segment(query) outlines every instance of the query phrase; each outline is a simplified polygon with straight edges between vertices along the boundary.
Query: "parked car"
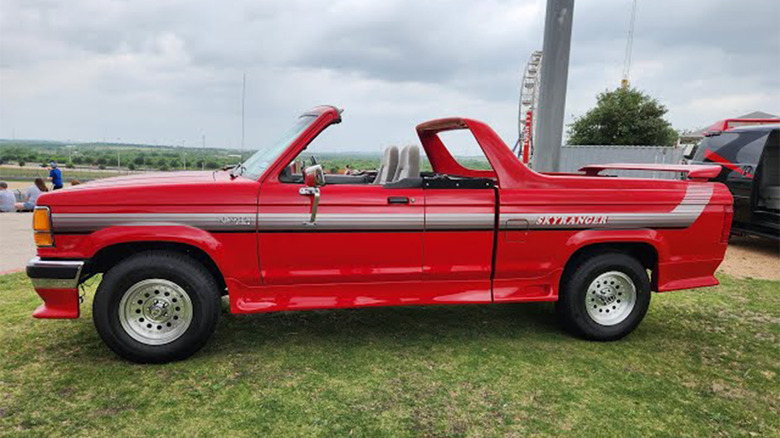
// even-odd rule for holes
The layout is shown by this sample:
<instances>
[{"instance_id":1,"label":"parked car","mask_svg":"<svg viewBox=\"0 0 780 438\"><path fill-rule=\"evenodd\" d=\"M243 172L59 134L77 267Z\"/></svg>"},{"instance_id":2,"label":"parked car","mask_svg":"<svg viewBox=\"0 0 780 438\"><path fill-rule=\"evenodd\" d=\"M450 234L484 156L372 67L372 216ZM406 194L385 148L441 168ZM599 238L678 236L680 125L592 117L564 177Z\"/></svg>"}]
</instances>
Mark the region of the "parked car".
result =
<instances>
[{"instance_id":1,"label":"parked car","mask_svg":"<svg viewBox=\"0 0 780 438\"><path fill-rule=\"evenodd\" d=\"M716 179L728 187L734 198L734 219L732 223L733 233L751 234L780 240L780 123L739 126L722 130L710 130L689 157L692 164L718 163L723 169Z\"/></svg>"},{"instance_id":2,"label":"parked car","mask_svg":"<svg viewBox=\"0 0 780 438\"><path fill-rule=\"evenodd\" d=\"M281 140L261 148L249 159L230 171L161 173L103 179L41 196L33 219L38 256L28 264L27 273L44 302L33 314L39 318L77 318L80 314L78 285L98 274L103 274L92 305L93 321L103 341L120 356L136 362L163 362L186 358L202 347L215 329L220 312L220 295L228 295L231 313L243 313L383 306L554 301L565 326L578 335L601 342L619 339L636 328L648 309L651 293L717 285L714 272L724 257L732 213L732 197L725 185L706 181L720 172L720 166L607 165L587 166L578 174L540 174L525 166L487 124L464 118L432 120L416 127L421 143L433 170L421 173L419 147L386 148L379 170L359 175L325 175L317 163L294 173L296 158L324 129L341 121L340 110L325 105L303 114ZM448 150L439 133L454 130L469 130L489 161L491 170L466 169ZM598 174L605 169L634 168L687 173L688 180L657 180L603 177Z\"/></svg>"}]
</instances>

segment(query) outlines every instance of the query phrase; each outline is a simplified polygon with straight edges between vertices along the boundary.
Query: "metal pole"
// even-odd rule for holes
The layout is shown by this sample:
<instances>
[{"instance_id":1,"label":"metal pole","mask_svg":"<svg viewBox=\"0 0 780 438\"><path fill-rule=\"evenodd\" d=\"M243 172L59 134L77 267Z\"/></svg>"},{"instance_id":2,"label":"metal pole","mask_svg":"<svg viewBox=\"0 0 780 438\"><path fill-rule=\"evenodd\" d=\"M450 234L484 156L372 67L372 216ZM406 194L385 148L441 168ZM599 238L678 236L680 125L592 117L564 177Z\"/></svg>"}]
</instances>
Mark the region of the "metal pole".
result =
<instances>
[{"instance_id":1,"label":"metal pole","mask_svg":"<svg viewBox=\"0 0 780 438\"><path fill-rule=\"evenodd\" d=\"M246 80L246 75L244 72L243 77L242 93L241 108L241 150L240 154L241 156L240 160L243 162L244 143L245 137L245 102Z\"/></svg>"},{"instance_id":2,"label":"metal pole","mask_svg":"<svg viewBox=\"0 0 780 438\"><path fill-rule=\"evenodd\" d=\"M535 170L543 172L554 172L559 171L561 146L563 139L563 125L567 84L574 0L548 0L547 4L543 48L544 55L542 61L539 105L537 114L539 125L539 132L535 143L534 166Z\"/></svg>"}]
</instances>

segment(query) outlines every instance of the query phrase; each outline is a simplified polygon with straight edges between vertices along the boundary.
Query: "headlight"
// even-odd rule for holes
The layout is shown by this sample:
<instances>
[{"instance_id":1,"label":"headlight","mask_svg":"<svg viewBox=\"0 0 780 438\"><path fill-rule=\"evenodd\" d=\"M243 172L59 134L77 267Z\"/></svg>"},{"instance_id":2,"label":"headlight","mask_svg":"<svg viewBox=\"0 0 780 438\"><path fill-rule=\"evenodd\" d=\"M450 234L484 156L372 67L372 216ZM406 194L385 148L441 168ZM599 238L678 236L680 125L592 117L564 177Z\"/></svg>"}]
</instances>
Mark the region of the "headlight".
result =
<instances>
[{"instance_id":1,"label":"headlight","mask_svg":"<svg viewBox=\"0 0 780 438\"><path fill-rule=\"evenodd\" d=\"M33 215L33 223L34 239L37 247L54 247L54 239L52 231L50 208L43 206L36 206Z\"/></svg>"}]
</instances>

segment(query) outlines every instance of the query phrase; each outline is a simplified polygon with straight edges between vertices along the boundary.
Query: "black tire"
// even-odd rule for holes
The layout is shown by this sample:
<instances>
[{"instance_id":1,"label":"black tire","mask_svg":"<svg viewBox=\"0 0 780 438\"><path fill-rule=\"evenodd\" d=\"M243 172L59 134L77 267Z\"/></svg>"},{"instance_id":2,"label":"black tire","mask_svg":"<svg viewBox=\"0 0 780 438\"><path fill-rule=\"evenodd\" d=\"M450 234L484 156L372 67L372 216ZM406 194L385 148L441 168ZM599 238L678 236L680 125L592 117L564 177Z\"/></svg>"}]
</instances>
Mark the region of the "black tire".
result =
<instances>
[{"instance_id":1,"label":"black tire","mask_svg":"<svg viewBox=\"0 0 780 438\"><path fill-rule=\"evenodd\" d=\"M620 339L632 332L642 321L649 307L651 297L650 284L646 270L636 259L627 254L614 252L596 254L580 261L571 272L564 276L556 309L563 324L570 332L587 339L599 341L611 341ZM589 315L586 305L589 286L601 275L612 271L616 271L625 275L632 281L636 291L636 298L633 307L621 322L611 325L601 325Z\"/></svg>"},{"instance_id":2,"label":"black tire","mask_svg":"<svg viewBox=\"0 0 780 438\"><path fill-rule=\"evenodd\" d=\"M196 261L180 253L161 251L150 251L133 255L114 266L104 275L96 293L93 304L93 321L100 336L109 348L122 357L135 363L162 363L185 359L203 347L215 330L220 310L220 294L215 280L206 268ZM186 330L176 339L161 345L150 345L134 339L122 325L119 314L122 297L131 287L141 281L150 279L163 279L174 283L186 292L191 302L191 320Z\"/></svg>"}]
</instances>

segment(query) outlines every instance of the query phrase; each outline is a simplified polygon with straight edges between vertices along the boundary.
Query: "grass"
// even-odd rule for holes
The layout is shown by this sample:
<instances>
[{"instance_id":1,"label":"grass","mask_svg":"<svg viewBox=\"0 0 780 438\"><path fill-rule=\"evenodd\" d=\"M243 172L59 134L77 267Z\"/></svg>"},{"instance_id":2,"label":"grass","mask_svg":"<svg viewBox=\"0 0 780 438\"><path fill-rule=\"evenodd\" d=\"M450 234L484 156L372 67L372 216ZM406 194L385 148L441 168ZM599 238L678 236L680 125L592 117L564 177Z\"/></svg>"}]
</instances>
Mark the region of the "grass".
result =
<instances>
[{"instance_id":1,"label":"grass","mask_svg":"<svg viewBox=\"0 0 780 438\"><path fill-rule=\"evenodd\" d=\"M187 361L159 366L134 365L118 359L101 343L90 321L91 293L87 294L81 319L73 321L39 321L29 315L40 302L23 274L0 276L0 435L21 436L214 436L514 436L780 436L780 282L724 278L721 287L654 296L649 313L641 326L624 341L595 344L572 338L558 328L550 304L372 309L245 315L224 314L216 333L204 350Z\"/></svg>"}]
</instances>

